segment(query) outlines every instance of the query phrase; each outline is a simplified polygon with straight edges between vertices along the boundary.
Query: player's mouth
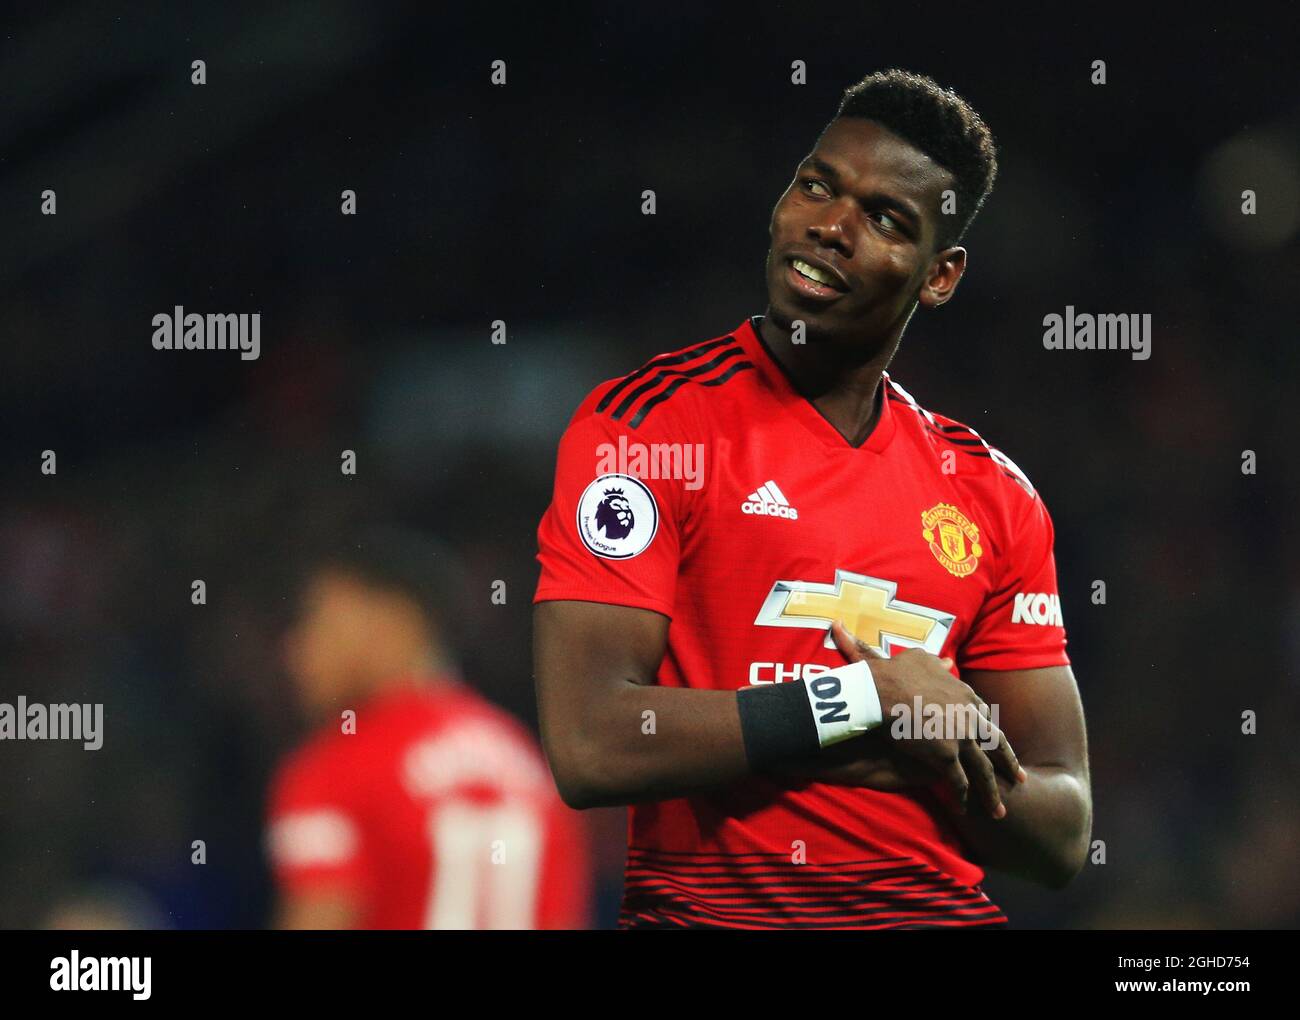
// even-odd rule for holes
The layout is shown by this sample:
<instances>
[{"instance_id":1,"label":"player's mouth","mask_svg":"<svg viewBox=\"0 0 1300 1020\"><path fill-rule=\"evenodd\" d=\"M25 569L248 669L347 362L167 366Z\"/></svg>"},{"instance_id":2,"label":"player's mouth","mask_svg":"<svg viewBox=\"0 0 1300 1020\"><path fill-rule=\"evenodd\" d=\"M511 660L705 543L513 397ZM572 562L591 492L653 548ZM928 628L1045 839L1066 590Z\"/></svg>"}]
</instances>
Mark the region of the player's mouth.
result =
<instances>
[{"instance_id":1,"label":"player's mouth","mask_svg":"<svg viewBox=\"0 0 1300 1020\"><path fill-rule=\"evenodd\" d=\"M842 295L847 289L842 280L823 266L813 264L797 256L788 260L787 276L795 290L809 297L820 300L833 300Z\"/></svg>"}]
</instances>

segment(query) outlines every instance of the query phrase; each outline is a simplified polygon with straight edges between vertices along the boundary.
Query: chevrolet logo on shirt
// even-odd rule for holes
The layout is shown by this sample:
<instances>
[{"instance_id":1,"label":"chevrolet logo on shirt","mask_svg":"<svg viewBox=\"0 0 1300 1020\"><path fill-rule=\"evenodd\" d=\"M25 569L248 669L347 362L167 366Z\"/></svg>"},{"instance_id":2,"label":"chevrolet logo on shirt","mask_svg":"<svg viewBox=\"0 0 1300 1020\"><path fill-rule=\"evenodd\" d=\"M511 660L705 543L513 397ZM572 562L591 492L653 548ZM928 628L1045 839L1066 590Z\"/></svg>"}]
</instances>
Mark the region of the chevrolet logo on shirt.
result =
<instances>
[{"instance_id":1,"label":"chevrolet logo on shirt","mask_svg":"<svg viewBox=\"0 0 1300 1020\"><path fill-rule=\"evenodd\" d=\"M894 649L919 648L937 656L956 620L954 615L896 599L897 583L837 569L834 583L777 580L766 598L754 622L760 626L800 627L826 631L824 646L833 650L835 646L828 629L835 620L842 620L852 634L882 654L889 657Z\"/></svg>"}]
</instances>

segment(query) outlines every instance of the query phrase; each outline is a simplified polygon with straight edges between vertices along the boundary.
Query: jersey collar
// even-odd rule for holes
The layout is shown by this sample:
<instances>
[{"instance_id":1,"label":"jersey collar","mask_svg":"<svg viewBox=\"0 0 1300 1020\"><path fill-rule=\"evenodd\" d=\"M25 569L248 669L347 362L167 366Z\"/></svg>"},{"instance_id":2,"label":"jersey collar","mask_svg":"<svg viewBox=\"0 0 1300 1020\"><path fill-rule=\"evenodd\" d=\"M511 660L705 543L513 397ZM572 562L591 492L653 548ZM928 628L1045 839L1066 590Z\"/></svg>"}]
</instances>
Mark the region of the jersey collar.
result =
<instances>
[{"instance_id":1,"label":"jersey collar","mask_svg":"<svg viewBox=\"0 0 1300 1020\"><path fill-rule=\"evenodd\" d=\"M888 372L883 373L880 397L882 404L880 415L871 433L861 444L854 446L831 423L812 402L796 389L785 368L773 355L758 330L762 315L750 316L735 332L737 337L785 410L819 441L828 447L845 450L859 450L874 453L883 453L896 432L896 420L889 397L891 384Z\"/></svg>"}]
</instances>

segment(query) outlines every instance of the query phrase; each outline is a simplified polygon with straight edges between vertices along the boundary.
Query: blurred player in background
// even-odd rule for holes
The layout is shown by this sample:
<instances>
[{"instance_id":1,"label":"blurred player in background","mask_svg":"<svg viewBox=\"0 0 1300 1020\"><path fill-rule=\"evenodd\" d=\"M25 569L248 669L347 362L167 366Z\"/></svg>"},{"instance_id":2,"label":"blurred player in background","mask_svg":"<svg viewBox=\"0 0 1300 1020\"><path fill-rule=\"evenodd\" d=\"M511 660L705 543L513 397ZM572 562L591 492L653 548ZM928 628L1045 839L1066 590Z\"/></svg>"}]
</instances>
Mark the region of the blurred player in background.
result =
<instances>
[{"instance_id":1,"label":"blurred player in background","mask_svg":"<svg viewBox=\"0 0 1300 1020\"><path fill-rule=\"evenodd\" d=\"M367 928L509 929L586 927L588 910L586 842L580 817L561 803L537 746L524 726L465 686L451 657L442 606L452 578L446 552L418 537L383 531L309 563L297 618L285 640L285 658L302 706L318 729L276 771L269 803L268 850L280 899L275 925L285 928Z\"/></svg>"}]
</instances>

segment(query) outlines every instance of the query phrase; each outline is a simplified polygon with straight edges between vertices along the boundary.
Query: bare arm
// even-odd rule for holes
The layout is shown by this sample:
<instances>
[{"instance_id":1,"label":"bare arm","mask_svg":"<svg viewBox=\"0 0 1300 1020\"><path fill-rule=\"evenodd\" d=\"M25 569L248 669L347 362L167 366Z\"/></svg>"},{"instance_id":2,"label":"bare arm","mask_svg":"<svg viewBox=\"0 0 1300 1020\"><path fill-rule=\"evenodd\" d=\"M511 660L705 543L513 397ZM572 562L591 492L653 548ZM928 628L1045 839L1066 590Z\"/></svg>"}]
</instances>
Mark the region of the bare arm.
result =
<instances>
[{"instance_id":1,"label":"bare arm","mask_svg":"<svg viewBox=\"0 0 1300 1020\"><path fill-rule=\"evenodd\" d=\"M543 744L562 797L570 806L581 808L667 799L731 783L750 773L736 692L652 687L666 647L669 619L651 611L579 601L542 602L535 608L534 659ZM1001 810L994 768L1013 778L1019 769L1009 744L997 733L1000 743L986 754L971 742L912 740L905 750L966 797L969 789L990 811ZM962 701L975 697L967 686L954 679L937 657L917 652L877 663L873 672L881 704L888 707L919 694L929 701ZM840 776L836 769L810 776L807 758L777 763L765 772L888 789L907 784L885 763L876 762L865 781L861 775ZM846 647L851 638L841 627L838 638Z\"/></svg>"},{"instance_id":2,"label":"bare arm","mask_svg":"<svg viewBox=\"0 0 1300 1020\"><path fill-rule=\"evenodd\" d=\"M1017 785L998 779L1007 816L997 822L973 813L963 815L950 810L951 820L982 864L1055 888L1062 888L1081 870L1086 860L1091 833L1092 807L1084 717L1075 679L1069 666L1014 671L968 671L962 678L990 705L998 705L1000 726L1014 744L1028 780Z\"/></svg>"},{"instance_id":3,"label":"bare arm","mask_svg":"<svg viewBox=\"0 0 1300 1020\"><path fill-rule=\"evenodd\" d=\"M654 687L656 673L666 649L669 619L653 611L581 601L539 602L534 611L534 666L543 744L562 797L571 807L582 808L672 798L734 781L749 774L735 692Z\"/></svg>"}]
</instances>

